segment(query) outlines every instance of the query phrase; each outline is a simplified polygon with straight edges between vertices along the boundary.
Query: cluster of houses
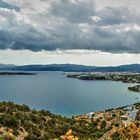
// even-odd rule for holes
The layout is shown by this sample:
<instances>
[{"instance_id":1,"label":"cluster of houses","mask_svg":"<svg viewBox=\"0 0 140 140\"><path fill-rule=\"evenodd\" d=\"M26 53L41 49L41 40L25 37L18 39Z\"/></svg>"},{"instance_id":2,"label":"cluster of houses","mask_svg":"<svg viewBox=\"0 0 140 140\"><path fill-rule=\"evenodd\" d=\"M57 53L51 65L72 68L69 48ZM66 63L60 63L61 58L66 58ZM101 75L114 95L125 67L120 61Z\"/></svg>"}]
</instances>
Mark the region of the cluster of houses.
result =
<instances>
[{"instance_id":1,"label":"cluster of houses","mask_svg":"<svg viewBox=\"0 0 140 140\"><path fill-rule=\"evenodd\" d=\"M140 83L140 74L138 73L122 72L80 72L82 73L78 72L74 72L70 73L64 73L68 76L67 77L71 78L75 78L83 80L109 80L116 81L120 81L128 83Z\"/></svg>"},{"instance_id":2,"label":"cluster of houses","mask_svg":"<svg viewBox=\"0 0 140 140\"><path fill-rule=\"evenodd\" d=\"M130 105L125 107L124 107L120 109L113 109L108 111L102 112L91 112L87 114L86 113L86 118L88 119L92 119L96 121L97 120L105 120L108 125L108 126L113 123L114 124L118 124L118 126L126 126L134 121L137 115L138 109L136 109L134 105Z\"/></svg>"}]
</instances>

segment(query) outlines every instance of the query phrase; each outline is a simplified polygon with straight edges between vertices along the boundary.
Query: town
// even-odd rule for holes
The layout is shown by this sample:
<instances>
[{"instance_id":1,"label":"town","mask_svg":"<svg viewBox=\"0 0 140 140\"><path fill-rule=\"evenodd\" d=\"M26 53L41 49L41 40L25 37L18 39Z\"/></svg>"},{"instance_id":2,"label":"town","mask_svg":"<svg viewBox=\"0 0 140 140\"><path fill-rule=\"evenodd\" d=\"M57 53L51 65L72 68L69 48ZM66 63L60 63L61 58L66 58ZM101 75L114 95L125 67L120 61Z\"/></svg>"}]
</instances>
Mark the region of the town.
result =
<instances>
[{"instance_id":1,"label":"town","mask_svg":"<svg viewBox=\"0 0 140 140\"><path fill-rule=\"evenodd\" d=\"M91 73L87 72L89 73L85 72L78 72L80 73L75 72L71 72L69 73L65 73L68 78L75 78L81 80L104 80L119 81L126 83L134 83L139 84L140 82L140 73L123 72L89 72ZM133 87L128 87L129 90L136 91L140 92L140 85L137 85Z\"/></svg>"},{"instance_id":2,"label":"town","mask_svg":"<svg viewBox=\"0 0 140 140\"><path fill-rule=\"evenodd\" d=\"M122 130L135 125L134 122L136 122L138 118L140 109L140 107L138 103L136 104L130 105L123 107L111 109L99 112L91 112L84 115L78 116L74 118L78 121L81 120L85 121L89 123L95 124L96 123L98 131L104 127L104 129L109 130L103 134L102 137L99 138L100 140L107 139L114 137L117 132L119 136ZM138 131L139 133L139 130Z\"/></svg>"}]
</instances>

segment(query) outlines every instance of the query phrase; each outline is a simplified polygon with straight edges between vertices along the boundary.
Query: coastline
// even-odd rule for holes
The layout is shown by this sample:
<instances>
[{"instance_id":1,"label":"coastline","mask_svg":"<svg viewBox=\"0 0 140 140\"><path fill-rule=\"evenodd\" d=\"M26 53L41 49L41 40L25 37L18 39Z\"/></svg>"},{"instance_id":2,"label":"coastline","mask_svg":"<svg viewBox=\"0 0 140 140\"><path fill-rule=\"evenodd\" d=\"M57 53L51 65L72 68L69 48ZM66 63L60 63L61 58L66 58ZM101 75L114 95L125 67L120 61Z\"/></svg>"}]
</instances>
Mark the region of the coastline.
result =
<instances>
[{"instance_id":1,"label":"coastline","mask_svg":"<svg viewBox=\"0 0 140 140\"><path fill-rule=\"evenodd\" d=\"M109 72L105 73L101 72L85 73L78 73L74 72L76 73L65 73L67 78L73 78L81 80L100 80L107 81L105 80L114 81L120 81L124 83L132 83L138 84L136 85L132 87L128 87L128 91L129 90L136 92L140 92L140 85L137 85L140 84L140 74L138 73L134 73L124 72L120 73L122 72Z\"/></svg>"},{"instance_id":2,"label":"coastline","mask_svg":"<svg viewBox=\"0 0 140 140\"><path fill-rule=\"evenodd\" d=\"M52 140L56 139L59 140L71 140L70 137L73 140L88 139L92 140L93 139L101 139L101 140L118 138L121 139L126 139L132 137L136 137L134 134L140 133L138 128L140 124L138 123L140 120L140 103L137 103L123 107L115 108L99 112L93 112L79 116L69 118L58 115L53 114L46 110L39 110L31 109L25 105L18 105L11 102L0 102L0 138L5 139L9 138L13 140L15 139L20 140L32 140L30 139L39 140L37 139L45 140L43 139ZM130 133L129 128L136 130ZM125 133L121 133L122 129Z\"/></svg>"},{"instance_id":3,"label":"coastline","mask_svg":"<svg viewBox=\"0 0 140 140\"><path fill-rule=\"evenodd\" d=\"M10 138L17 139L22 136L24 140L29 140L33 139L36 140L40 139L45 140L43 139L51 140L55 139L66 140L69 136L74 138L71 140L90 139L112 139L116 137L120 139L126 139L131 136L134 137L136 136L132 133L130 135L129 128L132 127L137 130L134 133L139 134L139 127L140 115L139 117L140 111L140 103L133 104L122 107L109 109L101 111L95 112L91 112L82 115L70 117L64 117L59 115L53 114L46 110L39 110L31 109L25 105L17 105L11 102L2 102L0 105L0 129L2 136L0 133L0 138L4 139L10 132ZM121 131L122 129L125 133L122 135ZM117 79L115 80L109 79L115 81L122 81ZM129 75L123 75L127 77ZM133 74L132 77L136 77ZM100 80L100 77L96 78ZM121 76L117 78L122 78ZM119 75L114 75L117 76Z\"/></svg>"}]
</instances>

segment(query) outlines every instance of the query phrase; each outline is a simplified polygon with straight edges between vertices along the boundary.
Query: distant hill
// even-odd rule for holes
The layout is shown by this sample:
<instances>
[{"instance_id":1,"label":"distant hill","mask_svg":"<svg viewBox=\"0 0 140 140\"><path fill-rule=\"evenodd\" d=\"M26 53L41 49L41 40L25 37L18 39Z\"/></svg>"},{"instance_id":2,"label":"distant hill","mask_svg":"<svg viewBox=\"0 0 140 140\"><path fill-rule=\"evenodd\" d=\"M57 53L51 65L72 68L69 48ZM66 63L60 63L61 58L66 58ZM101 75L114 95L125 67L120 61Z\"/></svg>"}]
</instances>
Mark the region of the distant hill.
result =
<instances>
[{"instance_id":1,"label":"distant hill","mask_svg":"<svg viewBox=\"0 0 140 140\"><path fill-rule=\"evenodd\" d=\"M3 68L2 69L0 68L2 70L10 70L25 71L56 71L71 72L83 72L90 71L94 71L95 67L96 68L98 67L90 66L79 65L69 64L53 64L49 65L31 65L19 66Z\"/></svg>"},{"instance_id":2,"label":"distant hill","mask_svg":"<svg viewBox=\"0 0 140 140\"><path fill-rule=\"evenodd\" d=\"M140 72L140 64L132 64L128 65L124 65L111 67L99 67L95 69L95 71L104 72L126 72L124 71L133 72Z\"/></svg>"},{"instance_id":3,"label":"distant hill","mask_svg":"<svg viewBox=\"0 0 140 140\"><path fill-rule=\"evenodd\" d=\"M5 65L7 64L0 64L0 69L9 68L15 67L17 65L9 64Z\"/></svg>"},{"instance_id":4,"label":"distant hill","mask_svg":"<svg viewBox=\"0 0 140 140\"><path fill-rule=\"evenodd\" d=\"M71 64L58 64L42 65L26 65L22 66L8 65L2 65L4 64L0 65L0 70L8 70L25 71L55 71L72 72L127 72L125 71L132 72L140 72L140 64L132 64L128 65L114 66L115 67L111 66L106 67L92 66L79 65Z\"/></svg>"}]
</instances>

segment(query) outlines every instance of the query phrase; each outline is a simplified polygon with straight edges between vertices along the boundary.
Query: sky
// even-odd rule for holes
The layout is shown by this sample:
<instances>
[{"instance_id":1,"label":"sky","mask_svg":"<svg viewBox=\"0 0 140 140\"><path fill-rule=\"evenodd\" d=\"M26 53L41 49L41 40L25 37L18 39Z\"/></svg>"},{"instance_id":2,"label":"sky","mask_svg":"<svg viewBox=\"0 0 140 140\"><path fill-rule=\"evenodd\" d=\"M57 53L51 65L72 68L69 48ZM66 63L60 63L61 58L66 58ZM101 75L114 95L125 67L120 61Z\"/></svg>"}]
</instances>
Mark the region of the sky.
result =
<instances>
[{"instance_id":1,"label":"sky","mask_svg":"<svg viewBox=\"0 0 140 140\"><path fill-rule=\"evenodd\" d=\"M71 63L76 64L90 65L103 66L118 65L136 63L140 63L140 42L139 44L140 36L140 10L139 8L140 4L139 0L77 0L22 0L0 0L0 63L7 64L15 64L19 65L34 64Z\"/></svg>"}]
</instances>

